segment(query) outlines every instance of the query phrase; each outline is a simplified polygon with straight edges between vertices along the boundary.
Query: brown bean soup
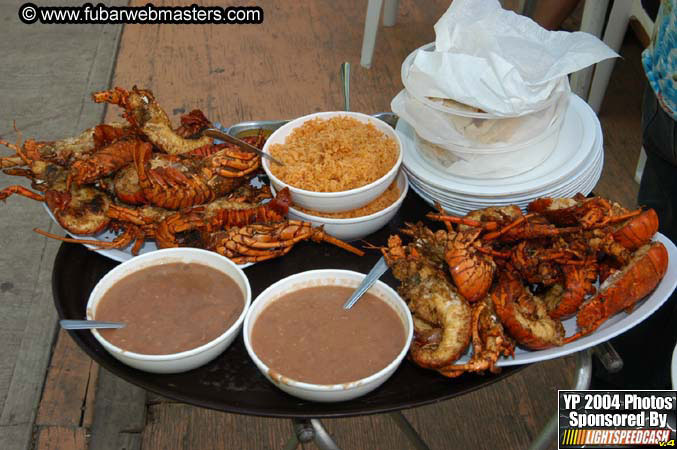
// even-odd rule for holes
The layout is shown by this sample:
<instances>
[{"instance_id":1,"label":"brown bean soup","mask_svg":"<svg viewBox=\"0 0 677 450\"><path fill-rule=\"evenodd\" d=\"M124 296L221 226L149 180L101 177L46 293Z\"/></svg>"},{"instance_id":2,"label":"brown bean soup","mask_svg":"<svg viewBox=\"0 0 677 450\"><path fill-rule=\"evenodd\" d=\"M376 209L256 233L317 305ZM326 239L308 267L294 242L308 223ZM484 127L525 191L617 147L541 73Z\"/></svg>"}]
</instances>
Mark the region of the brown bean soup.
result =
<instances>
[{"instance_id":1,"label":"brown bean soup","mask_svg":"<svg viewBox=\"0 0 677 450\"><path fill-rule=\"evenodd\" d=\"M383 369L395 359L405 344L405 328L403 322L393 308L373 294L366 293L353 308L346 311L341 307L355 289L341 286L322 286L301 289L285 295L266 306L254 323L251 336L253 349L257 356L273 371L291 379L316 384L335 384L351 382L367 377Z\"/></svg>"},{"instance_id":2,"label":"brown bean soup","mask_svg":"<svg viewBox=\"0 0 677 450\"><path fill-rule=\"evenodd\" d=\"M102 336L112 344L124 350L148 355L170 354L194 349L215 339L233 325L244 309L244 295L237 283L227 274L202 264L173 262L146 268L130 274L119 280L106 291L96 307L95 320L125 322L127 326L121 329L98 330Z\"/></svg>"}]
</instances>

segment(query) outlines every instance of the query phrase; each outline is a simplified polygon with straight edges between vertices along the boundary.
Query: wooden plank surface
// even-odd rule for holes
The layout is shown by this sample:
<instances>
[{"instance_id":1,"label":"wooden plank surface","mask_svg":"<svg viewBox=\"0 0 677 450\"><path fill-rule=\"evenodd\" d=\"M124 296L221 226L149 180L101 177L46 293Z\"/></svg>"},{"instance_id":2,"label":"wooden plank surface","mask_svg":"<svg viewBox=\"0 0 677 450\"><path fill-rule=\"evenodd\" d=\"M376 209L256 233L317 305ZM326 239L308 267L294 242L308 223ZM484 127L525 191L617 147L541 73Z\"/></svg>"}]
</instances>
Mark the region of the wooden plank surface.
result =
<instances>
[{"instance_id":1,"label":"wooden plank surface","mask_svg":"<svg viewBox=\"0 0 677 450\"><path fill-rule=\"evenodd\" d=\"M143 431L146 421L146 394L144 390L131 384L103 369L99 370L94 413L91 429L90 448L98 450L116 450L125 448L134 449L139 448L140 438L139 433Z\"/></svg>"},{"instance_id":2,"label":"wooden plank surface","mask_svg":"<svg viewBox=\"0 0 677 450\"><path fill-rule=\"evenodd\" d=\"M281 449L292 433L291 420L258 418L222 413L178 403L165 403L149 406L148 423L144 431L142 446L143 450L162 449Z\"/></svg>"},{"instance_id":3,"label":"wooden plank surface","mask_svg":"<svg viewBox=\"0 0 677 450\"><path fill-rule=\"evenodd\" d=\"M36 450L87 450L86 432L85 428L52 426L47 426L41 428L38 434L37 441Z\"/></svg>"},{"instance_id":4,"label":"wooden plank surface","mask_svg":"<svg viewBox=\"0 0 677 450\"><path fill-rule=\"evenodd\" d=\"M66 331L62 330L59 333L48 371L44 389L36 419L36 425L48 425L81 426L87 392L89 392L90 372L92 360L77 347Z\"/></svg>"},{"instance_id":5,"label":"wooden plank surface","mask_svg":"<svg viewBox=\"0 0 677 450\"><path fill-rule=\"evenodd\" d=\"M100 121L104 109L99 105L86 105L88 93L109 83L121 25L27 25L20 22L17 14L18 2L7 0L0 0L0 14L3 20L0 48L4 62L0 68L0 99L0 136L14 143L13 120L26 137L42 140L58 139L69 136ZM0 240L0 317L6 318L0 326L0 446L4 450L30 448L33 435L33 423L42 391L55 335L56 312L52 303L51 286L52 265L59 243L36 235L30 231L37 227L56 233L62 232L46 215L42 205L24 198L15 197L0 205L0 222L2 229ZM0 173L0 186L5 187L14 184L27 185L26 181ZM66 0L54 0L53 6L69 4ZM0 154L5 157L8 151L3 148Z\"/></svg>"},{"instance_id":6,"label":"wooden plank surface","mask_svg":"<svg viewBox=\"0 0 677 450\"><path fill-rule=\"evenodd\" d=\"M258 3L265 11L265 23L259 26L127 25L123 34L114 80L115 85L129 87L135 85L151 88L167 112L176 119L180 113L198 107L212 119L227 124L248 120L291 118L318 111L343 109L343 102L338 75L340 64L346 60L353 64L351 105L353 110L369 113L390 110L390 101L401 88L400 75L401 62L412 50L434 39L432 25L448 6L448 1L430 1L423 7L412 1L401 1L398 26L379 29L372 69L365 69L358 65L365 7L362 1L316 2L268 1ZM229 3L216 2L225 7ZM109 119L118 115L111 112Z\"/></svg>"},{"instance_id":7,"label":"wooden plank surface","mask_svg":"<svg viewBox=\"0 0 677 450\"><path fill-rule=\"evenodd\" d=\"M85 428L90 429L93 423L94 418L96 394L96 389L98 385L98 378L100 371L100 366L96 363L92 361L89 371L89 379L87 389L85 394L84 409L81 426Z\"/></svg>"}]
</instances>

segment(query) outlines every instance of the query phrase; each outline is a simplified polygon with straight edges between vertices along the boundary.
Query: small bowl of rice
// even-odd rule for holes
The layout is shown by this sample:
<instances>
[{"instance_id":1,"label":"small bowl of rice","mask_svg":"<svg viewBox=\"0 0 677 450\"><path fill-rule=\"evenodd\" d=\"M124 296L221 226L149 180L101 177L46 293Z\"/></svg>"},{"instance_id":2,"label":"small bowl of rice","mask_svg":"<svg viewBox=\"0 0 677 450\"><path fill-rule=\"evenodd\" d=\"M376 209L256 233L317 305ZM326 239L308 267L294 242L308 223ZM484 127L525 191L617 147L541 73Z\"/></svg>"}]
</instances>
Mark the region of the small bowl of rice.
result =
<instances>
[{"instance_id":1,"label":"small bowl of rice","mask_svg":"<svg viewBox=\"0 0 677 450\"><path fill-rule=\"evenodd\" d=\"M326 213L309 210L293 205L289 209L289 218L310 222L315 226L323 226L325 232L332 236L345 241L351 241L361 239L377 231L387 224L396 214L400 208L408 192L409 184L405 173L400 171L395 181L379 196L366 205L350 211L334 213Z\"/></svg>"},{"instance_id":2,"label":"small bowl of rice","mask_svg":"<svg viewBox=\"0 0 677 450\"><path fill-rule=\"evenodd\" d=\"M387 123L365 114L352 112L324 112L307 115L294 120L281 127L270 136L262 150L283 162L284 166L273 163L264 157L262 164L276 192L288 186L295 205L305 209L325 213L345 212L363 207L384 193L394 182L402 161L402 146L398 135Z\"/></svg>"}]
</instances>

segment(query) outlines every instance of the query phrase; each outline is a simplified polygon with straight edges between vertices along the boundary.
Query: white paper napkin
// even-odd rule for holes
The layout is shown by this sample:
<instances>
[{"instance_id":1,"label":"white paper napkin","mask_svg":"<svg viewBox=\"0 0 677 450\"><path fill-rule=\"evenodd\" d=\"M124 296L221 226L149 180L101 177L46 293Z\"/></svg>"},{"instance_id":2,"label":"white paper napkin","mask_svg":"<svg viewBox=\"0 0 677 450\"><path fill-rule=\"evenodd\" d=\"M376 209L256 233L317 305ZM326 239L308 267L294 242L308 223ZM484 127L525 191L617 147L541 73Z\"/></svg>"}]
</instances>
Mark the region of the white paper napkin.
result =
<instances>
[{"instance_id":1,"label":"white paper napkin","mask_svg":"<svg viewBox=\"0 0 677 450\"><path fill-rule=\"evenodd\" d=\"M479 108L486 112L502 117L522 115L541 110L557 91L561 77L608 58L617 57L615 52L591 34L580 32L547 31L528 18L503 9L497 0L454 0L450 7L435 25L436 39L435 51L419 51L406 76L407 89L416 96L446 98Z\"/></svg>"}]
</instances>

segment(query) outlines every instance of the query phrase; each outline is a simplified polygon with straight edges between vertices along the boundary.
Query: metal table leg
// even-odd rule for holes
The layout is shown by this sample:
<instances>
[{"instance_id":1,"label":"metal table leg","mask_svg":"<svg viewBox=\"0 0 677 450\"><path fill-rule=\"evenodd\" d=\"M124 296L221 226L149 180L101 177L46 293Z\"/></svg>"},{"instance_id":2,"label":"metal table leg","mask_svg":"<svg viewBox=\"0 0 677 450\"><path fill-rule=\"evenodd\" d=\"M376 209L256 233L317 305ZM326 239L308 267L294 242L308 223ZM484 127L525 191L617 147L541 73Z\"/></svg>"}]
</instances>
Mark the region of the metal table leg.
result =
<instances>
[{"instance_id":1,"label":"metal table leg","mask_svg":"<svg viewBox=\"0 0 677 450\"><path fill-rule=\"evenodd\" d=\"M577 359L576 364L576 370L575 381L573 389L580 390L588 389L590 385L592 373L592 349L586 349L576 354ZM556 412L541 431L530 447L530 450L539 450L548 448L552 441L557 438L558 424L558 412Z\"/></svg>"},{"instance_id":2,"label":"metal table leg","mask_svg":"<svg viewBox=\"0 0 677 450\"><path fill-rule=\"evenodd\" d=\"M285 450L296 450L300 442L297 437L296 433L293 433L292 435L285 444L284 449Z\"/></svg>"},{"instance_id":3,"label":"metal table leg","mask_svg":"<svg viewBox=\"0 0 677 450\"><path fill-rule=\"evenodd\" d=\"M314 442L320 450L341 450L331 436L326 430L318 419L292 419L294 432L285 445L284 450L293 450L297 448L300 443ZM416 449L421 450L430 450L420 436L402 413L398 412L389 413L390 416Z\"/></svg>"},{"instance_id":4,"label":"metal table leg","mask_svg":"<svg viewBox=\"0 0 677 450\"><path fill-rule=\"evenodd\" d=\"M623 365L622 360L610 344L604 343L596 347L584 350L576 354L576 371L573 389L578 390L585 390L589 388L592 376L592 353L596 355L608 370L613 373L621 369ZM293 419L294 433L285 445L285 450L291 450L296 449L299 443L305 443L313 441L321 450L341 450L318 419ZM417 450L429 450L428 446L402 413L398 411L388 414ZM558 429L558 413L555 413L538 435L530 447L531 450L539 450L548 448L550 443L556 438Z\"/></svg>"},{"instance_id":5,"label":"metal table leg","mask_svg":"<svg viewBox=\"0 0 677 450\"><path fill-rule=\"evenodd\" d=\"M292 419L294 429L294 433L285 446L285 450L292 450L297 448L299 443L307 443L312 441L322 450L340 450L340 449L318 419Z\"/></svg>"},{"instance_id":6,"label":"metal table leg","mask_svg":"<svg viewBox=\"0 0 677 450\"><path fill-rule=\"evenodd\" d=\"M596 355L608 371L612 373L617 372L623 368L623 361L613 347L607 341L591 349L587 349L576 354L577 358L577 363L574 387L573 390L587 390L590 386L592 375L592 353ZM530 447L531 450L539 450L547 448L552 441L557 438L558 426L558 412L556 412L541 431Z\"/></svg>"},{"instance_id":7,"label":"metal table leg","mask_svg":"<svg viewBox=\"0 0 677 450\"><path fill-rule=\"evenodd\" d=\"M419 450L430 450L428 446L406 418L400 411L396 411L388 414L406 436L414 447Z\"/></svg>"}]
</instances>

